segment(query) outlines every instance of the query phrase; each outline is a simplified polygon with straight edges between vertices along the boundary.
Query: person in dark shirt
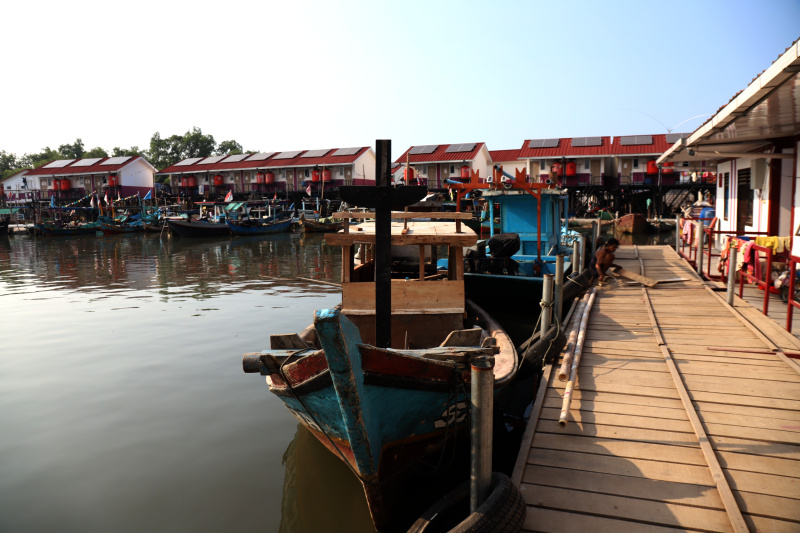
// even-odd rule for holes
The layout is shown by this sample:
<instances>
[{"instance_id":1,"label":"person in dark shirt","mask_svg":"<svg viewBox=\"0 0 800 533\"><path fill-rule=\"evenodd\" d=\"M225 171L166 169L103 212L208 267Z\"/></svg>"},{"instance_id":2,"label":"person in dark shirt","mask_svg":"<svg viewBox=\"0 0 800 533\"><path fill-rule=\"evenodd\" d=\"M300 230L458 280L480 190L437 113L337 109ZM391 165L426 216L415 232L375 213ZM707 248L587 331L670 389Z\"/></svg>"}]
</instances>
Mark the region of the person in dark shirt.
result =
<instances>
[{"instance_id":1,"label":"person in dark shirt","mask_svg":"<svg viewBox=\"0 0 800 533\"><path fill-rule=\"evenodd\" d=\"M595 255L592 259L590 265L593 277L598 277L600 281L605 281L607 269L613 265L615 258L615 253L619 246L619 242L616 238L611 238L602 246L598 249Z\"/></svg>"}]
</instances>

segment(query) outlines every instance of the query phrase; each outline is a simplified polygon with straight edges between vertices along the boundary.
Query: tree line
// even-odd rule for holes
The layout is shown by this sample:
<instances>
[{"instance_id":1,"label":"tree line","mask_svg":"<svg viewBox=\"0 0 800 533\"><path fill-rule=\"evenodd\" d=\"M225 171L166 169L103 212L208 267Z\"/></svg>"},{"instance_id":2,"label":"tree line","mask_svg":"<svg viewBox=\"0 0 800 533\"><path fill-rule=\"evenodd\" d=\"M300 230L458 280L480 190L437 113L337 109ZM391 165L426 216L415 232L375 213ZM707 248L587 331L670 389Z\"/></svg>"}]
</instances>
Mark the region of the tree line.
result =
<instances>
[{"instance_id":1,"label":"tree line","mask_svg":"<svg viewBox=\"0 0 800 533\"><path fill-rule=\"evenodd\" d=\"M127 156L142 156L160 170L187 158L237 154L245 153L241 144L234 140L228 140L217 143L212 135L203 133L200 128L194 127L182 135L176 134L163 138L159 132L155 132L150 139L149 148L140 148L134 145L129 148L114 147L110 152L100 147L87 149L79 137L74 143L61 145L56 149L46 147L38 153L26 154L20 156L0 149L0 180L12 175L20 170L38 168L55 160Z\"/></svg>"}]
</instances>

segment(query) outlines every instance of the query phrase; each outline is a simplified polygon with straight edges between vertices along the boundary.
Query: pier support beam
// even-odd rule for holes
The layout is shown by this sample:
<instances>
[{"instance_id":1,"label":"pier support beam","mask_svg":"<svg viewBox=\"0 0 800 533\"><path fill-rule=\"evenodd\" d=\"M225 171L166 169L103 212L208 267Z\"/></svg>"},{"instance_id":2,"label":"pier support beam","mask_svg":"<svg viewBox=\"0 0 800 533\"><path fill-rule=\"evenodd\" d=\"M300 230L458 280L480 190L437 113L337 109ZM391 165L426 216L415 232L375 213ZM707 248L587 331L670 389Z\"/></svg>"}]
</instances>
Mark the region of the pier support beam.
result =
<instances>
[{"instance_id":1,"label":"pier support beam","mask_svg":"<svg viewBox=\"0 0 800 533\"><path fill-rule=\"evenodd\" d=\"M470 513L475 513L488 496L491 488L492 456L492 443L494 375L493 376L494 361L493 357L480 356L475 358L471 364L471 458L470 481Z\"/></svg>"}]
</instances>

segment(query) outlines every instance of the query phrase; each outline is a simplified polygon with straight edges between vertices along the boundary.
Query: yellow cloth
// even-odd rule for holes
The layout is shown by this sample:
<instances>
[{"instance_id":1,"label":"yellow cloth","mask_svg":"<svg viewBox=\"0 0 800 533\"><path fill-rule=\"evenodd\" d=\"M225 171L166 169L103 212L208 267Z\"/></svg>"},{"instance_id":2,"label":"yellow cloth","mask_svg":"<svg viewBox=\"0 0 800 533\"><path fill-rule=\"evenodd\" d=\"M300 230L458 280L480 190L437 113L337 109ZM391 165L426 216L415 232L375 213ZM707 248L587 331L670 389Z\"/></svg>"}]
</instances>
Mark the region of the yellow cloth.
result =
<instances>
[{"instance_id":1,"label":"yellow cloth","mask_svg":"<svg viewBox=\"0 0 800 533\"><path fill-rule=\"evenodd\" d=\"M760 236L755 239L755 244L759 246L767 247L772 249L774 253L781 253L790 247L790 238L788 237L766 236L768 237Z\"/></svg>"}]
</instances>

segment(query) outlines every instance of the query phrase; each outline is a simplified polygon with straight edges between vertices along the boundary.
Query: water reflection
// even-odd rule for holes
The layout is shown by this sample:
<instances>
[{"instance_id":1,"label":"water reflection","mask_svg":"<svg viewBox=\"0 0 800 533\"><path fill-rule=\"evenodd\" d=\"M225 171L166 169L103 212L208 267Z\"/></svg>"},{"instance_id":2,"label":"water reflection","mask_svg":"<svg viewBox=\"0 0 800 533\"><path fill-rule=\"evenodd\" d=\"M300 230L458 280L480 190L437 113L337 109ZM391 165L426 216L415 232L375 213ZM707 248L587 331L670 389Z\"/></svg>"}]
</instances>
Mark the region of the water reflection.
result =
<instances>
[{"instance_id":1,"label":"water reflection","mask_svg":"<svg viewBox=\"0 0 800 533\"><path fill-rule=\"evenodd\" d=\"M322 235L287 234L269 236L210 239L183 239L153 234L130 236L88 236L68 238L42 238L16 237L0 241L0 279L12 293L30 293L51 290L98 291L159 289L159 294L166 299L177 296L204 299L225 292L254 289L269 289L278 281L283 289L299 276L338 281L340 269L340 258L334 249L325 244ZM319 288L303 282L289 285L290 291L315 291Z\"/></svg>"},{"instance_id":2,"label":"water reflection","mask_svg":"<svg viewBox=\"0 0 800 533\"><path fill-rule=\"evenodd\" d=\"M324 447L307 429L298 424L296 434L283 456L285 471L281 514L280 533L316 533L322 531L330 532L367 533L375 532L361 484L345 464Z\"/></svg>"}]
</instances>

